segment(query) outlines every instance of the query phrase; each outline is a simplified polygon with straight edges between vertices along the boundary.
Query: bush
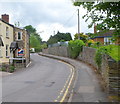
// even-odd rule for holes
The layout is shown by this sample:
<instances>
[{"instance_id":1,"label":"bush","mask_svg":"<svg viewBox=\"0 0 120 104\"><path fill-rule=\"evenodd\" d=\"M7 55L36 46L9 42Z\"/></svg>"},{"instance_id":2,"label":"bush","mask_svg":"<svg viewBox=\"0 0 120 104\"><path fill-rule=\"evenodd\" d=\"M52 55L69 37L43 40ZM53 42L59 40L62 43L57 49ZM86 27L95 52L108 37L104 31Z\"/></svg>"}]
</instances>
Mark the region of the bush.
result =
<instances>
[{"instance_id":1,"label":"bush","mask_svg":"<svg viewBox=\"0 0 120 104\"><path fill-rule=\"evenodd\" d=\"M90 45L90 47L94 48L98 48L103 45L102 44L102 43L98 41L99 42L96 42Z\"/></svg>"},{"instance_id":2,"label":"bush","mask_svg":"<svg viewBox=\"0 0 120 104\"><path fill-rule=\"evenodd\" d=\"M88 47L90 47L93 43L94 45L94 41L91 39L89 40L88 40L87 44L88 42Z\"/></svg>"},{"instance_id":3,"label":"bush","mask_svg":"<svg viewBox=\"0 0 120 104\"><path fill-rule=\"evenodd\" d=\"M40 52L41 50L42 52L41 47L35 47L35 52Z\"/></svg>"},{"instance_id":4,"label":"bush","mask_svg":"<svg viewBox=\"0 0 120 104\"><path fill-rule=\"evenodd\" d=\"M98 48L95 56L95 61L96 63L100 68L102 60L102 55L104 54L108 54L106 55L112 56L110 57L116 61L120 61L120 56L118 52L119 52L120 48L120 46L114 45L110 45L106 46L102 46Z\"/></svg>"},{"instance_id":5,"label":"bush","mask_svg":"<svg viewBox=\"0 0 120 104\"><path fill-rule=\"evenodd\" d=\"M15 67L11 65L10 68L10 73L14 72L15 71Z\"/></svg>"},{"instance_id":6,"label":"bush","mask_svg":"<svg viewBox=\"0 0 120 104\"><path fill-rule=\"evenodd\" d=\"M86 44L81 40L71 40L70 42L69 40L68 46L70 54L70 57L73 58L77 58L77 57L82 50L82 47Z\"/></svg>"},{"instance_id":7,"label":"bush","mask_svg":"<svg viewBox=\"0 0 120 104\"><path fill-rule=\"evenodd\" d=\"M1 67L0 70L1 71L6 71L6 68L5 67Z\"/></svg>"}]
</instances>

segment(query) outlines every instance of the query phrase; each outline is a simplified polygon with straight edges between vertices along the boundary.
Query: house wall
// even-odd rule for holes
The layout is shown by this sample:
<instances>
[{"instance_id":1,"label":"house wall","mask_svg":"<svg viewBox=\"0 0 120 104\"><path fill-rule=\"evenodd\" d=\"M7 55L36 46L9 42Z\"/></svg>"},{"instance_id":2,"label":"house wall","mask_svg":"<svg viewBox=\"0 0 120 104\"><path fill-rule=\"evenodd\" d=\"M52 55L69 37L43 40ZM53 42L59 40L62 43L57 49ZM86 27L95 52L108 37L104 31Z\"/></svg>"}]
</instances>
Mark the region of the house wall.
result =
<instances>
[{"instance_id":1,"label":"house wall","mask_svg":"<svg viewBox=\"0 0 120 104\"><path fill-rule=\"evenodd\" d=\"M98 42L98 41L102 43L103 45L104 43L104 38L96 38L92 40L96 41L94 42Z\"/></svg>"},{"instance_id":2,"label":"house wall","mask_svg":"<svg viewBox=\"0 0 120 104\"><path fill-rule=\"evenodd\" d=\"M3 21L0 20L0 35L3 41L4 45L3 47L0 47L1 48L1 52L2 56L1 54L2 57L0 57L0 63L9 63L10 51L10 45L12 41L13 43L13 27L9 25L8 24L3 22ZM6 45L8 45L8 57L6 57ZM10 36L6 37L6 27L8 27L8 32L9 30L8 35Z\"/></svg>"},{"instance_id":3,"label":"house wall","mask_svg":"<svg viewBox=\"0 0 120 104\"><path fill-rule=\"evenodd\" d=\"M24 55L23 58L27 59L26 60L26 65L29 63L30 59L29 45L29 36L26 30L15 27L14 38L15 36L14 41L17 41L21 44L20 47L21 45L20 49L21 47L24 51ZM18 32L22 32L22 40L18 40ZM18 57L18 52L16 49L15 56L16 57Z\"/></svg>"}]
</instances>

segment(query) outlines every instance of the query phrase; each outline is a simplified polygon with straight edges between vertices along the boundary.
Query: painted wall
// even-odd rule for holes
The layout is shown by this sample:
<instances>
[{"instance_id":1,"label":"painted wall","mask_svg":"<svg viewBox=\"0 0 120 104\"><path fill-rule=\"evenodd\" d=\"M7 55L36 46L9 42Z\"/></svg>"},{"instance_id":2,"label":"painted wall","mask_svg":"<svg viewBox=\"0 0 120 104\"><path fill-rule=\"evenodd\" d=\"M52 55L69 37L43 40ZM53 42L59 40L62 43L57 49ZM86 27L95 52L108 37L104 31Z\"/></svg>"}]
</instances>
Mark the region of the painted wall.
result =
<instances>
[{"instance_id":1,"label":"painted wall","mask_svg":"<svg viewBox=\"0 0 120 104\"><path fill-rule=\"evenodd\" d=\"M4 45L4 47L0 47L1 48L1 52L0 63L9 63L10 51L10 45L12 41L13 43L13 27L9 25L8 24L3 22L3 21L0 20L0 35L3 41ZM8 45L8 57L6 57L6 45ZM6 27L8 27L8 37L6 37ZM12 53L12 55L13 55L13 54Z\"/></svg>"}]
</instances>

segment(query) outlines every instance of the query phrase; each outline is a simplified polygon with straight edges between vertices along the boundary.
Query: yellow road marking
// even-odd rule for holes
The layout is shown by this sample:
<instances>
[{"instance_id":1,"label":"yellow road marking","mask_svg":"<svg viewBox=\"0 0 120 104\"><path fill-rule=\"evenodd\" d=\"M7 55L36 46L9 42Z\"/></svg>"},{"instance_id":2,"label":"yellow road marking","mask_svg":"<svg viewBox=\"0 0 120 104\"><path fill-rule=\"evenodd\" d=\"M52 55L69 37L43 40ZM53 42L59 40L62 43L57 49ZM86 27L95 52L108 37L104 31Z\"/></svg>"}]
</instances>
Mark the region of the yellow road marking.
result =
<instances>
[{"instance_id":1,"label":"yellow road marking","mask_svg":"<svg viewBox=\"0 0 120 104\"><path fill-rule=\"evenodd\" d=\"M58 100L56 100L60 98L61 95L62 95L65 89L66 88L66 90L62 98L60 101L60 102L63 102L65 100L66 95L67 95L68 91L72 82L74 76L74 71L73 71L74 70L74 67L71 65L62 61L58 61L68 65L69 67L72 67L70 68L71 73L70 74L62 90L60 91L60 95L57 97L57 99L54 101L57 102ZM70 83L68 84L68 82ZM69 85L67 86L67 85ZM71 78L70 78L71 77ZM67 88L66 87L67 87Z\"/></svg>"}]
</instances>

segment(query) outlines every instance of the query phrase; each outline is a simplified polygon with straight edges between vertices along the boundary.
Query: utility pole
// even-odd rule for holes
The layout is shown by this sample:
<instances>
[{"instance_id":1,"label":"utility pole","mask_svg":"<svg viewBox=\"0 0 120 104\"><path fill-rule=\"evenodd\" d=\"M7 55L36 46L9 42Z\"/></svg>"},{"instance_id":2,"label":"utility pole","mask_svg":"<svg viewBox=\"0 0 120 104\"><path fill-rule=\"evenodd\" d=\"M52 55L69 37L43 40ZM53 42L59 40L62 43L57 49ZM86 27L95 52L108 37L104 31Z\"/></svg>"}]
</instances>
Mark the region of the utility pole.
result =
<instances>
[{"instance_id":1,"label":"utility pole","mask_svg":"<svg viewBox=\"0 0 120 104\"><path fill-rule=\"evenodd\" d=\"M80 24L79 21L80 23L79 16L79 8L78 11L78 34L81 34L80 33ZM78 35L78 39L80 39L80 36Z\"/></svg>"}]
</instances>

